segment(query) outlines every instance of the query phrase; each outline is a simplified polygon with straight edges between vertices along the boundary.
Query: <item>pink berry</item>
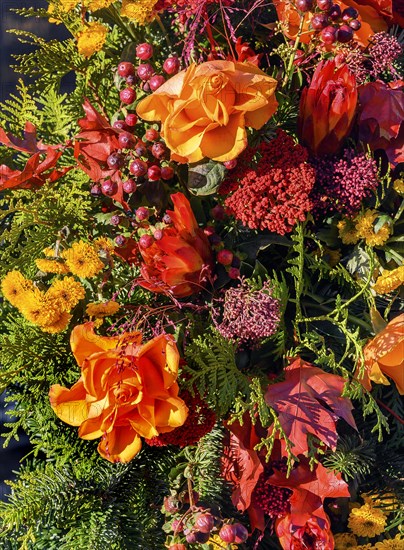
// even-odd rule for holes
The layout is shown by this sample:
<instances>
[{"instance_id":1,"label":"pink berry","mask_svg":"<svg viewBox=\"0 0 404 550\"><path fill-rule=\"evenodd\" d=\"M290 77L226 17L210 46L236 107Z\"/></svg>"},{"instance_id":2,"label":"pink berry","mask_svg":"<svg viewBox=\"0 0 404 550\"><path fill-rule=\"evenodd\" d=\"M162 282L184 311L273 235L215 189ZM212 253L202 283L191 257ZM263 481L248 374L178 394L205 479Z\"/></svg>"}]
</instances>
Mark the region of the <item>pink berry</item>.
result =
<instances>
[{"instance_id":1,"label":"pink berry","mask_svg":"<svg viewBox=\"0 0 404 550\"><path fill-rule=\"evenodd\" d=\"M135 213L137 218L141 221L147 220L149 216L149 212L148 208L144 207L139 207L136 211Z\"/></svg>"},{"instance_id":2,"label":"pink berry","mask_svg":"<svg viewBox=\"0 0 404 550\"><path fill-rule=\"evenodd\" d=\"M165 157L167 152L166 148L162 142L156 142L158 143L154 143L151 149L152 154L156 159L161 160Z\"/></svg>"},{"instance_id":3,"label":"pink berry","mask_svg":"<svg viewBox=\"0 0 404 550\"><path fill-rule=\"evenodd\" d=\"M166 181L171 180L174 176L174 171L172 167L168 166L165 166L161 168L161 178Z\"/></svg>"},{"instance_id":4,"label":"pink berry","mask_svg":"<svg viewBox=\"0 0 404 550\"><path fill-rule=\"evenodd\" d=\"M358 31L361 27L362 26L360 21L358 19L354 19L349 22L349 26L355 31Z\"/></svg>"},{"instance_id":5,"label":"pink berry","mask_svg":"<svg viewBox=\"0 0 404 550\"><path fill-rule=\"evenodd\" d=\"M145 234L141 236L139 240L139 245L141 248L146 249L150 247L154 242L154 240L152 236L147 234ZM174 510L177 511L177 510L178 509Z\"/></svg>"},{"instance_id":6,"label":"pink berry","mask_svg":"<svg viewBox=\"0 0 404 550\"><path fill-rule=\"evenodd\" d=\"M322 40L325 44L333 44L336 40L337 29L336 28L331 26L327 26L321 31L320 36Z\"/></svg>"},{"instance_id":7,"label":"pink berry","mask_svg":"<svg viewBox=\"0 0 404 550\"><path fill-rule=\"evenodd\" d=\"M100 186L99 184L95 184L91 187L90 191L91 195L95 197L102 195L102 191Z\"/></svg>"},{"instance_id":8,"label":"pink berry","mask_svg":"<svg viewBox=\"0 0 404 550\"><path fill-rule=\"evenodd\" d=\"M148 81L154 74L154 68L149 64L140 64L137 69L137 74L139 78L143 81Z\"/></svg>"},{"instance_id":9,"label":"pink berry","mask_svg":"<svg viewBox=\"0 0 404 550\"><path fill-rule=\"evenodd\" d=\"M310 11L312 7L312 1L310 0L296 0L296 7L299 11L304 12Z\"/></svg>"},{"instance_id":10,"label":"pink berry","mask_svg":"<svg viewBox=\"0 0 404 550\"><path fill-rule=\"evenodd\" d=\"M180 532L183 530L184 526L184 524L179 520L173 520L171 526L172 531L179 532Z\"/></svg>"},{"instance_id":11,"label":"pink berry","mask_svg":"<svg viewBox=\"0 0 404 550\"><path fill-rule=\"evenodd\" d=\"M235 168L237 164L237 160L235 159L231 159L233 160L225 161L223 164L226 169L231 170Z\"/></svg>"},{"instance_id":12,"label":"pink berry","mask_svg":"<svg viewBox=\"0 0 404 550\"><path fill-rule=\"evenodd\" d=\"M170 57L165 60L163 65L163 69L167 74L172 75L177 74L180 68L180 62L178 58L176 57Z\"/></svg>"},{"instance_id":13,"label":"pink berry","mask_svg":"<svg viewBox=\"0 0 404 550\"><path fill-rule=\"evenodd\" d=\"M165 214L162 219L163 222L168 225L172 223L172 220L170 216L168 215L170 214Z\"/></svg>"},{"instance_id":14,"label":"pink berry","mask_svg":"<svg viewBox=\"0 0 404 550\"><path fill-rule=\"evenodd\" d=\"M118 73L121 77L125 78L130 75L134 75L134 67L132 63L130 62L120 62L118 66Z\"/></svg>"},{"instance_id":15,"label":"pink berry","mask_svg":"<svg viewBox=\"0 0 404 550\"><path fill-rule=\"evenodd\" d=\"M133 193L135 192L137 187L136 183L133 179L129 179L124 182L123 183L123 188L124 192L129 193L127 194Z\"/></svg>"},{"instance_id":16,"label":"pink berry","mask_svg":"<svg viewBox=\"0 0 404 550\"><path fill-rule=\"evenodd\" d=\"M231 279L239 279L240 277L240 271L238 268L232 267L229 270L228 274Z\"/></svg>"},{"instance_id":17,"label":"pink berry","mask_svg":"<svg viewBox=\"0 0 404 550\"><path fill-rule=\"evenodd\" d=\"M213 226L209 225L203 229L204 234L208 237L211 236L215 234L215 230Z\"/></svg>"},{"instance_id":18,"label":"pink berry","mask_svg":"<svg viewBox=\"0 0 404 550\"><path fill-rule=\"evenodd\" d=\"M327 26L329 22L327 15L323 13L319 14L314 15L311 21L311 25L314 30L321 30Z\"/></svg>"},{"instance_id":19,"label":"pink berry","mask_svg":"<svg viewBox=\"0 0 404 550\"><path fill-rule=\"evenodd\" d=\"M117 153L113 153L108 156L107 161L106 161L109 168L113 169L117 169L122 166L123 162L123 157L121 154Z\"/></svg>"},{"instance_id":20,"label":"pink berry","mask_svg":"<svg viewBox=\"0 0 404 550\"><path fill-rule=\"evenodd\" d=\"M123 132L119 134L119 136L118 140L120 148L124 149L128 149L133 147L134 145L134 139L133 135L128 132Z\"/></svg>"},{"instance_id":21,"label":"pink berry","mask_svg":"<svg viewBox=\"0 0 404 550\"><path fill-rule=\"evenodd\" d=\"M150 78L149 83L150 88L152 91L156 91L165 81L165 78L161 75L155 75Z\"/></svg>"},{"instance_id":22,"label":"pink berry","mask_svg":"<svg viewBox=\"0 0 404 550\"><path fill-rule=\"evenodd\" d=\"M118 235L115 239L115 243L120 247L125 246L125 245L127 242L127 241L126 237L122 235Z\"/></svg>"},{"instance_id":23,"label":"pink berry","mask_svg":"<svg viewBox=\"0 0 404 550\"><path fill-rule=\"evenodd\" d=\"M234 543L235 539L235 533L233 529L233 525L226 524L220 529L219 533L219 537L226 543Z\"/></svg>"},{"instance_id":24,"label":"pink berry","mask_svg":"<svg viewBox=\"0 0 404 550\"><path fill-rule=\"evenodd\" d=\"M197 544L198 540L197 539L197 535L195 531L190 531L190 532L186 534L186 541L191 544Z\"/></svg>"},{"instance_id":25,"label":"pink berry","mask_svg":"<svg viewBox=\"0 0 404 550\"><path fill-rule=\"evenodd\" d=\"M317 5L319 9L323 11L327 11L331 8L332 4L332 0L317 0Z\"/></svg>"},{"instance_id":26,"label":"pink berry","mask_svg":"<svg viewBox=\"0 0 404 550\"><path fill-rule=\"evenodd\" d=\"M232 252L229 250L225 249L218 251L217 258L218 262L225 266L231 265L234 256Z\"/></svg>"},{"instance_id":27,"label":"pink berry","mask_svg":"<svg viewBox=\"0 0 404 550\"><path fill-rule=\"evenodd\" d=\"M159 136L159 132L153 128L150 128L146 130L145 135L145 139L148 141L155 141Z\"/></svg>"},{"instance_id":28,"label":"pink berry","mask_svg":"<svg viewBox=\"0 0 404 550\"><path fill-rule=\"evenodd\" d=\"M248 532L246 528L240 523L235 523L237 524L233 524L233 528L235 535L235 541L233 541L237 544L243 543L247 540L248 536Z\"/></svg>"},{"instance_id":29,"label":"pink berry","mask_svg":"<svg viewBox=\"0 0 404 550\"><path fill-rule=\"evenodd\" d=\"M127 127L125 121L121 120L116 120L113 124L113 128L118 130L122 130L126 131Z\"/></svg>"},{"instance_id":30,"label":"pink berry","mask_svg":"<svg viewBox=\"0 0 404 550\"><path fill-rule=\"evenodd\" d=\"M153 236L155 239L156 240L161 240L163 236L163 231L161 229L157 229L153 234Z\"/></svg>"},{"instance_id":31,"label":"pink berry","mask_svg":"<svg viewBox=\"0 0 404 550\"><path fill-rule=\"evenodd\" d=\"M203 533L210 533L212 530L215 524L214 517L209 513L199 514L195 522L195 526L197 530Z\"/></svg>"},{"instance_id":32,"label":"pink berry","mask_svg":"<svg viewBox=\"0 0 404 550\"><path fill-rule=\"evenodd\" d=\"M153 48L151 44L145 43L140 43L136 48L136 56L140 59L144 61L149 59L153 54Z\"/></svg>"},{"instance_id":33,"label":"pink berry","mask_svg":"<svg viewBox=\"0 0 404 550\"><path fill-rule=\"evenodd\" d=\"M138 121L136 114L132 113L129 113L125 118L125 123L130 127L134 127L137 123L137 119Z\"/></svg>"},{"instance_id":34,"label":"pink berry","mask_svg":"<svg viewBox=\"0 0 404 550\"><path fill-rule=\"evenodd\" d=\"M120 93L120 98L121 102L128 105L133 103L135 101L136 97L136 91L132 88L124 88Z\"/></svg>"},{"instance_id":35,"label":"pink berry","mask_svg":"<svg viewBox=\"0 0 404 550\"><path fill-rule=\"evenodd\" d=\"M111 180L105 180L101 185L101 189L104 194L108 196L112 196L116 194L118 190L118 186L116 182L114 182Z\"/></svg>"},{"instance_id":36,"label":"pink berry","mask_svg":"<svg viewBox=\"0 0 404 550\"><path fill-rule=\"evenodd\" d=\"M157 181L160 179L161 175L161 171L160 167L154 165L150 167L147 172L147 176L150 181Z\"/></svg>"},{"instance_id":37,"label":"pink berry","mask_svg":"<svg viewBox=\"0 0 404 550\"><path fill-rule=\"evenodd\" d=\"M135 159L130 165L129 171L136 177L140 177L144 176L147 172L147 163L139 159Z\"/></svg>"}]
</instances>

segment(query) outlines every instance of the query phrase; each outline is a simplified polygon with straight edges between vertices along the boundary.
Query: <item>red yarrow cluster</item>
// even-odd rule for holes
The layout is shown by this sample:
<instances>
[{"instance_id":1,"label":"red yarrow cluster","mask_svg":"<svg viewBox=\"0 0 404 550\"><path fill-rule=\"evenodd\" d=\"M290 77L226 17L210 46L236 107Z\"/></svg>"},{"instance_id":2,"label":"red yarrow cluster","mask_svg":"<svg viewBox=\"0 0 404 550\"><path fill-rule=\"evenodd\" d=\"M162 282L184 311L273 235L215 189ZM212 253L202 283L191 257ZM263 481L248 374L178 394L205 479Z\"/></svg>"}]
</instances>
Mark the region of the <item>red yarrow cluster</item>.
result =
<instances>
[{"instance_id":1,"label":"red yarrow cluster","mask_svg":"<svg viewBox=\"0 0 404 550\"><path fill-rule=\"evenodd\" d=\"M357 154L353 149L345 149L342 158L333 157L325 158L314 158L312 162L316 172L316 184L311 196L314 204L314 214L318 216L327 215L338 213L351 217L357 214L360 209L362 201L371 195L378 185L377 166L376 162L362 153Z\"/></svg>"},{"instance_id":2,"label":"red yarrow cluster","mask_svg":"<svg viewBox=\"0 0 404 550\"><path fill-rule=\"evenodd\" d=\"M180 427L171 432L163 433L158 436L151 439L146 439L145 442L151 446L159 446L175 445L180 447L184 447L196 444L201 438L212 430L216 420L216 416L213 410L209 408L206 402L205 402L196 391L194 397L190 392L186 391L181 392L181 397L186 403L189 411L186 422Z\"/></svg>"},{"instance_id":3,"label":"red yarrow cluster","mask_svg":"<svg viewBox=\"0 0 404 550\"><path fill-rule=\"evenodd\" d=\"M276 138L268 143L262 142L257 150L261 157L255 169L250 168L241 172L237 169L240 179L238 189L226 199L225 204L229 214L251 229L268 230L281 235L291 232L298 221L304 221L307 213L312 209L312 203L309 196L315 181L315 170L307 161L308 157L308 151L300 145L294 143L293 138L282 130L278 130Z\"/></svg>"},{"instance_id":4,"label":"red yarrow cluster","mask_svg":"<svg viewBox=\"0 0 404 550\"><path fill-rule=\"evenodd\" d=\"M274 473L274 469L284 471L288 470L286 464L280 461L276 461L271 464L266 466L257 483L252 496L255 505L257 505L266 514L273 519L284 516L288 513L290 508L289 501L293 491L287 488L279 487L275 486L270 483L270 476Z\"/></svg>"}]
</instances>

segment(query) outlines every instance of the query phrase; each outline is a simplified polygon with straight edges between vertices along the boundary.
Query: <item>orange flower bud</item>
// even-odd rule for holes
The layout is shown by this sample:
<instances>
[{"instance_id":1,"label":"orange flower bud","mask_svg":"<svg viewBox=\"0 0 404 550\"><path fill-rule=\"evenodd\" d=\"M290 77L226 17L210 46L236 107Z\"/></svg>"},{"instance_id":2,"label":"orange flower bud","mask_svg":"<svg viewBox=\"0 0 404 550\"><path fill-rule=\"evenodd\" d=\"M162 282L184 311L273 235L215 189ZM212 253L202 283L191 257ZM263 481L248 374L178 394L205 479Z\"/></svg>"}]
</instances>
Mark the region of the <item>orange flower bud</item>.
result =
<instances>
[{"instance_id":1,"label":"orange flower bud","mask_svg":"<svg viewBox=\"0 0 404 550\"><path fill-rule=\"evenodd\" d=\"M299 135L314 155L332 154L338 151L344 139L350 132L356 109L358 96L355 78L346 65L337 68L334 60L320 63L313 76L310 86L304 89L301 97L299 119Z\"/></svg>"}]
</instances>

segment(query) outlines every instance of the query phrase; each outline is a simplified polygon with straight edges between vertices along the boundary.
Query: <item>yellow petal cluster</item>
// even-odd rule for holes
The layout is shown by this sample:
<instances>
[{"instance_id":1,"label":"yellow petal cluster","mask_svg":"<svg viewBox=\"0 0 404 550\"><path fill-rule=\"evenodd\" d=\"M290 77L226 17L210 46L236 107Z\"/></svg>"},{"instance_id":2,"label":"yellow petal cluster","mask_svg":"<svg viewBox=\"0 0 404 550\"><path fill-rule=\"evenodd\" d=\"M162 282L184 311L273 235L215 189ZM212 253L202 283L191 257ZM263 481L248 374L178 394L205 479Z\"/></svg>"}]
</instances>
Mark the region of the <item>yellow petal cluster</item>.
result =
<instances>
[{"instance_id":1,"label":"yellow petal cluster","mask_svg":"<svg viewBox=\"0 0 404 550\"><path fill-rule=\"evenodd\" d=\"M404 179L400 178L400 179L395 180L393 186L394 190L400 195L404 195Z\"/></svg>"},{"instance_id":2,"label":"yellow petal cluster","mask_svg":"<svg viewBox=\"0 0 404 550\"><path fill-rule=\"evenodd\" d=\"M78 242L73 244L71 248L63 251L61 255L66 261L66 263L70 271L75 275L82 278L90 278L95 276L103 269L104 265L98 255L96 248L90 244L83 241Z\"/></svg>"},{"instance_id":3,"label":"yellow petal cluster","mask_svg":"<svg viewBox=\"0 0 404 550\"><path fill-rule=\"evenodd\" d=\"M397 534L394 539L387 539L382 542L380 542L376 543L375 548L378 550L404 550L404 540L400 534Z\"/></svg>"},{"instance_id":4,"label":"yellow petal cluster","mask_svg":"<svg viewBox=\"0 0 404 550\"><path fill-rule=\"evenodd\" d=\"M116 302L111 300L103 303L89 303L86 308L86 314L91 317L101 318L107 316L114 315L120 308L120 304Z\"/></svg>"},{"instance_id":5,"label":"yellow petal cluster","mask_svg":"<svg viewBox=\"0 0 404 550\"><path fill-rule=\"evenodd\" d=\"M390 292L396 289L404 283L404 266L401 266L393 270L386 270L379 276L374 285L373 288L374 291L379 294L385 294Z\"/></svg>"},{"instance_id":6,"label":"yellow petal cluster","mask_svg":"<svg viewBox=\"0 0 404 550\"><path fill-rule=\"evenodd\" d=\"M155 15L154 7L158 1L155 0L122 0L121 16L124 16L134 20L140 25L144 25L154 19Z\"/></svg>"},{"instance_id":7,"label":"yellow petal cluster","mask_svg":"<svg viewBox=\"0 0 404 550\"><path fill-rule=\"evenodd\" d=\"M355 220L355 227L359 237L365 239L367 245L372 246L382 246L388 239L390 235L390 227L386 222L376 233L374 229L374 223L378 216L378 212L374 210L368 210L358 215Z\"/></svg>"},{"instance_id":8,"label":"yellow petal cluster","mask_svg":"<svg viewBox=\"0 0 404 550\"><path fill-rule=\"evenodd\" d=\"M363 537L374 537L384 532L387 519L386 515L379 509L375 508L368 504L364 504L362 507L351 509L348 522L348 526L355 535Z\"/></svg>"},{"instance_id":9,"label":"yellow petal cluster","mask_svg":"<svg viewBox=\"0 0 404 550\"><path fill-rule=\"evenodd\" d=\"M15 270L16 271L11 271L6 275L1 284L1 290L4 297L15 307L20 308L24 301L26 294L33 291L34 287L33 283L29 280L24 277L20 272Z\"/></svg>"},{"instance_id":10,"label":"yellow petal cluster","mask_svg":"<svg viewBox=\"0 0 404 550\"><path fill-rule=\"evenodd\" d=\"M84 30L78 34L77 39L77 44L78 50L80 54L86 57L90 57L96 52L101 50L105 42L108 30L107 27L97 22L90 22Z\"/></svg>"},{"instance_id":11,"label":"yellow petal cluster","mask_svg":"<svg viewBox=\"0 0 404 550\"><path fill-rule=\"evenodd\" d=\"M88 3L88 8L90 11L94 11L109 7L113 2L115 0L90 0L89 5Z\"/></svg>"},{"instance_id":12,"label":"yellow petal cluster","mask_svg":"<svg viewBox=\"0 0 404 550\"><path fill-rule=\"evenodd\" d=\"M359 240L359 236L354 224L351 220L345 219L339 221L337 225L339 232L339 236L344 244L356 244Z\"/></svg>"},{"instance_id":13,"label":"yellow petal cluster","mask_svg":"<svg viewBox=\"0 0 404 550\"><path fill-rule=\"evenodd\" d=\"M335 550L343 550L355 548L357 547L357 540L355 536L351 533L338 533L334 535L334 538Z\"/></svg>"},{"instance_id":14,"label":"yellow petal cluster","mask_svg":"<svg viewBox=\"0 0 404 550\"><path fill-rule=\"evenodd\" d=\"M69 270L65 263L60 262L56 259L52 260L53 259L44 258L46 259L36 259L35 262L39 270L45 273L61 274L65 274L69 272Z\"/></svg>"}]
</instances>

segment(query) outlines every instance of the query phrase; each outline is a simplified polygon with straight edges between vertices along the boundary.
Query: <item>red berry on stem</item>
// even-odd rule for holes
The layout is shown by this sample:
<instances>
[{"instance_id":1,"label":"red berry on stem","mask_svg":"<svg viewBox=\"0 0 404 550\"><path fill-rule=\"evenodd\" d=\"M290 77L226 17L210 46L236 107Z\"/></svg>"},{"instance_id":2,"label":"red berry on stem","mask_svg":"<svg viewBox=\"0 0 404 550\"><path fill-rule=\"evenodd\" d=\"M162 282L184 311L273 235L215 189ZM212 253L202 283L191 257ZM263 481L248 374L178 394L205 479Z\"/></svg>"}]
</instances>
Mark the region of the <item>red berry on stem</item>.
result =
<instances>
[{"instance_id":1,"label":"red berry on stem","mask_svg":"<svg viewBox=\"0 0 404 550\"><path fill-rule=\"evenodd\" d=\"M142 141L138 141L135 147L135 151L137 156L142 157L140 156L145 156L147 153L147 148L146 144Z\"/></svg>"},{"instance_id":2,"label":"red berry on stem","mask_svg":"<svg viewBox=\"0 0 404 550\"><path fill-rule=\"evenodd\" d=\"M125 131L127 129L126 122L122 120L116 120L113 124L113 128L119 130L123 130Z\"/></svg>"},{"instance_id":3,"label":"red berry on stem","mask_svg":"<svg viewBox=\"0 0 404 550\"><path fill-rule=\"evenodd\" d=\"M136 75L130 75L125 79L127 86L131 87L135 85L136 81Z\"/></svg>"},{"instance_id":4,"label":"red berry on stem","mask_svg":"<svg viewBox=\"0 0 404 550\"><path fill-rule=\"evenodd\" d=\"M178 58L176 57L169 57L164 61L163 65L163 69L167 74L172 75L177 74L180 68L180 62Z\"/></svg>"},{"instance_id":5,"label":"red berry on stem","mask_svg":"<svg viewBox=\"0 0 404 550\"><path fill-rule=\"evenodd\" d=\"M114 182L111 180L105 180L101 185L101 189L104 194L108 196L112 196L116 194L118 190L118 186L116 182Z\"/></svg>"},{"instance_id":6,"label":"red berry on stem","mask_svg":"<svg viewBox=\"0 0 404 550\"><path fill-rule=\"evenodd\" d=\"M235 533L235 538L234 542L238 544L243 543L247 540L248 536L248 532L246 528L241 524L237 523L232 525Z\"/></svg>"},{"instance_id":7,"label":"red berry on stem","mask_svg":"<svg viewBox=\"0 0 404 550\"><path fill-rule=\"evenodd\" d=\"M112 169L116 169L123 165L123 156L118 153L113 153L108 156L106 163L107 162L108 167Z\"/></svg>"},{"instance_id":8,"label":"red berry on stem","mask_svg":"<svg viewBox=\"0 0 404 550\"><path fill-rule=\"evenodd\" d=\"M312 6L312 0L296 0L296 8L301 12L306 12L311 10Z\"/></svg>"},{"instance_id":9,"label":"red berry on stem","mask_svg":"<svg viewBox=\"0 0 404 550\"><path fill-rule=\"evenodd\" d=\"M154 68L149 64L140 64L137 69L137 74L139 78L143 81L148 81L154 74Z\"/></svg>"},{"instance_id":10,"label":"red berry on stem","mask_svg":"<svg viewBox=\"0 0 404 550\"><path fill-rule=\"evenodd\" d=\"M165 81L165 78L161 75L155 75L151 77L148 83L149 83L150 88L152 91L156 91Z\"/></svg>"},{"instance_id":11,"label":"red berry on stem","mask_svg":"<svg viewBox=\"0 0 404 550\"><path fill-rule=\"evenodd\" d=\"M149 209L145 207L139 207L136 211L135 213L137 218L141 221L147 220L149 216Z\"/></svg>"},{"instance_id":12,"label":"red berry on stem","mask_svg":"<svg viewBox=\"0 0 404 550\"><path fill-rule=\"evenodd\" d=\"M140 237L139 242L139 246L144 249L146 249L150 247L154 242L154 240L152 236L147 234L145 234ZM179 508L172 509L172 511L166 508L167 512L173 513L177 511L178 509ZM165 502L164 505L166 507Z\"/></svg>"},{"instance_id":13,"label":"red berry on stem","mask_svg":"<svg viewBox=\"0 0 404 550\"><path fill-rule=\"evenodd\" d=\"M150 167L147 172L147 176L150 181L157 181L160 179L161 175L161 171L160 167L154 165Z\"/></svg>"},{"instance_id":14,"label":"red berry on stem","mask_svg":"<svg viewBox=\"0 0 404 550\"><path fill-rule=\"evenodd\" d=\"M154 143L151 149L152 154L156 159L161 160L165 157L167 152L166 148L162 142L156 142L158 143Z\"/></svg>"},{"instance_id":15,"label":"red berry on stem","mask_svg":"<svg viewBox=\"0 0 404 550\"><path fill-rule=\"evenodd\" d=\"M329 22L329 20L326 14L318 14L314 15L311 21L311 25L314 30L321 30L327 26Z\"/></svg>"},{"instance_id":16,"label":"red berry on stem","mask_svg":"<svg viewBox=\"0 0 404 550\"><path fill-rule=\"evenodd\" d=\"M90 191L91 195L95 197L102 195L102 191L100 186L98 184L94 184L91 188Z\"/></svg>"},{"instance_id":17,"label":"red berry on stem","mask_svg":"<svg viewBox=\"0 0 404 550\"><path fill-rule=\"evenodd\" d=\"M148 141L154 141L159 138L159 133L156 129L152 128L150 128L146 130L145 135L145 139Z\"/></svg>"},{"instance_id":18,"label":"red berry on stem","mask_svg":"<svg viewBox=\"0 0 404 550\"><path fill-rule=\"evenodd\" d=\"M233 160L225 161L223 164L226 169L231 170L235 168L237 164L237 159L231 159Z\"/></svg>"},{"instance_id":19,"label":"red berry on stem","mask_svg":"<svg viewBox=\"0 0 404 550\"><path fill-rule=\"evenodd\" d=\"M130 62L120 62L118 66L118 75L124 78L128 77L129 75L133 75L135 71L134 69L134 65Z\"/></svg>"},{"instance_id":20,"label":"red berry on stem","mask_svg":"<svg viewBox=\"0 0 404 550\"><path fill-rule=\"evenodd\" d=\"M155 239L156 240L161 240L163 236L163 231L161 229L157 229L153 234L153 236Z\"/></svg>"},{"instance_id":21,"label":"red berry on stem","mask_svg":"<svg viewBox=\"0 0 404 550\"><path fill-rule=\"evenodd\" d=\"M217 258L218 262L225 266L231 265L231 264L233 260L234 253L229 250L225 249L218 251Z\"/></svg>"},{"instance_id":22,"label":"red berry on stem","mask_svg":"<svg viewBox=\"0 0 404 550\"><path fill-rule=\"evenodd\" d=\"M195 522L195 526L198 530L199 531L203 533L210 533L212 530L215 524L214 517L209 513L199 514Z\"/></svg>"},{"instance_id":23,"label":"red berry on stem","mask_svg":"<svg viewBox=\"0 0 404 550\"><path fill-rule=\"evenodd\" d=\"M360 21L358 19L354 19L349 22L349 26L355 31L358 31L361 27L362 26Z\"/></svg>"},{"instance_id":24,"label":"red berry on stem","mask_svg":"<svg viewBox=\"0 0 404 550\"><path fill-rule=\"evenodd\" d=\"M165 166L161 168L161 178L166 181L171 180L174 176L174 171L172 167L168 166Z\"/></svg>"},{"instance_id":25,"label":"red berry on stem","mask_svg":"<svg viewBox=\"0 0 404 550\"><path fill-rule=\"evenodd\" d=\"M223 206L219 204L216 205L216 206L212 208L211 213L212 217L216 220L223 220L225 216L225 210Z\"/></svg>"},{"instance_id":26,"label":"red berry on stem","mask_svg":"<svg viewBox=\"0 0 404 550\"><path fill-rule=\"evenodd\" d=\"M137 118L136 114L132 113L129 113L125 118L125 123L130 127L134 127L136 124L138 119Z\"/></svg>"},{"instance_id":27,"label":"red berry on stem","mask_svg":"<svg viewBox=\"0 0 404 550\"><path fill-rule=\"evenodd\" d=\"M239 279L240 277L240 271L238 268L232 267L229 270L228 274L231 279Z\"/></svg>"},{"instance_id":28,"label":"red berry on stem","mask_svg":"<svg viewBox=\"0 0 404 550\"><path fill-rule=\"evenodd\" d=\"M118 140L120 148L124 149L128 149L133 147L134 145L134 139L133 135L128 132L123 132L119 134Z\"/></svg>"},{"instance_id":29,"label":"red berry on stem","mask_svg":"<svg viewBox=\"0 0 404 550\"><path fill-rule=\"evenodd\" d=\"M140 59L144 61L149 59L153 54L153 48L151 44L147 43L140 43L136 48L136 56Z\"/></svg>"},{"instance_id":30,"label":"red berry on stem","mask_svg":"<svg viewBox=\"0 0 404 550\"><path fill-rule=\"evenodd\" d=\"M132 88L124 88L120 93L120 101L125 104L131 104L135 101L136 97L136 93L134 89Z\"/></svg>"},{"instance_id":31,"label":"red berry on stem","mask_svg":"<svg viewBox=\"0 0 404 550\"><path fill-rule=\"evenodd\" d=\"M327 26L322 30L320 34L322 41L326 44L333 44L336 40L337 29L336 28L331 26Z\"/></svg>"},{"instance_id":32,"label":"red berry on stem","mask_svg":"<svg viewBox=\"0 0 404 550\"><path fill-rule=\"evenodd\" d=\"M328 12L328 15L331 20L338 20L341 16L341 9L339 5L337 4L333 4Z\"/></svg>"},{"instance_id":33,"label":"red berry on stem","mask_svg":"<svg viewBox=\"0 0 404 550\"><path fill-rule=\"evenodd\" d=\"M135 159L130 165L129 169L132 174L137 177L139 177L144 176L147 172L147 164L146 162L139 159Z\"/></svg>"},{"instance_id":34,"label":"red berry on stem","mask_svg":"<svg viewBox=\"0 0 404 550\"><path fill-rule=\"evenodd\" d=\"M235 533L233 529L233 525L226 524L220 529L219 533L219 537L226 543L234 543L235 539Z\"/></svg>"},{"instance_id":35,"label":"red berry on stem","mask_svg":"<svg viewBox=\"0 0 404 550\"><path fill-rule=\"evenodd\" d=\"M331 8L332 4L332 0L317 0L317 5L319 9L323 11L327 11Z\"/></svg>"},{"instance_id":36,"label":"red berry on stem","mask_svg":"<svg viewBox=\"0 0 404 550\"><path fill-rule=\"evenodd\" d=\"M129 179L124 182L123 183L123 191L129 194L135 192L137 187L136 183L133 179Z\"/></svg>"},{"instance_id":37,"label":"red berry on stem","mask_svg":"<svg viewBox=\"0 0 404 550\"><path fill-rule=\"evenodd\" d=\"M127 242L127 241L126 237L122 235L118 235L115 239L115 243L120 247L124 246Z\"/></svg>"},{"instance_id":38,"label":"red berry on stem","mask_svg":"<svg viewBox=\"0 0 404 550\"><path fill-rule=\"evenodd\" d=\"M343 25L337 30L337 34L336 36L338 41L342 43L347 43L351 41L353 37L353 29L347 25Z\"/></svg>"},{"instance_id":39,"label":"red berry on stem","mask_svg":"<svg viewBox=\"0 0 404 550\"><path fill-rule=\"evenodd\" d=\"M358 11L355 8L351 7L346 7L342 12L342 20L345 22L347 22L351 20L352 19L357 19L359 15Z\"/></svg>"}]
</instances>

